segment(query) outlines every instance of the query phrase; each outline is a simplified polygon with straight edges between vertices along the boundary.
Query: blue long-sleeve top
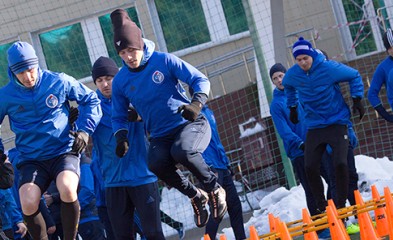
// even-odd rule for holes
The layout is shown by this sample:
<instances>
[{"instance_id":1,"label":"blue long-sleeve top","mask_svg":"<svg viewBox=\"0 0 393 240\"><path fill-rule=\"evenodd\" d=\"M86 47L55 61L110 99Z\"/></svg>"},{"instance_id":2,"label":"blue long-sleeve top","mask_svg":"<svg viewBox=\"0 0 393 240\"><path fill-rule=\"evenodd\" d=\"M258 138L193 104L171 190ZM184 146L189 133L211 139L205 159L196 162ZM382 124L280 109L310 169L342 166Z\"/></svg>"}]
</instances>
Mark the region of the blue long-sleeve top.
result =
<instances>
[{"instance_id":1,"label":"blue long-sleeve top","mask_svg":"<svg viewBox=\"0 0 393 240\"><path fill-rule=\"evenodd\" d=\"M114 96L111 98L105 98L97 89L97 93L101 101L103 115L102 119L96 130L92 135L93 141L93 147L95 154L95 161L97 160L100 167L105 187L130 187L143 185L157 181L157 177L148 169L147 162L147 151L145 139L145 131L143 122L127 122L126 127L128 134L129 149L125 156L122 158L117 157L115 153L116 145L116 140L112 130L111 117L114 112L112 109L112 101Z\"/></svg>"},{"instance_id":2,"label":"blue long-sleeve top","mask_svg":"<svg viewBox=\"0 0 393 240\"><path fill-rule=\"evenodd\" d=\"M23 221L22 213L19 208L18 208L11 189L0 189L0 213L2 224L2 229L6 230L7 229L12 229L14 224L15 225Z\"/></svg>"},{"instance_id":3,"label":"blue long-sleeve top","mask_svg":"<svg viewBox=\"0 0 393 240\"><path fill-rule=\"evenodd\" d=\"M78 198L80 205L81 210L80 213L80 219L79 223L82 224L91 221L95 220L99 220L98 213L95 200L96 201L94 189L94 180L92 172L90 167L91 159L87 157L83 152L81 155L80 167L81 171L80 178L80 189L78 193Z\"/></svg>"},{"instance_id":4,"label":"blue long-sleeve top","mask_svg":"<svg viewBox=\"0 0 393 240\"><path fill-rule=\"evenodd\" d=\"M273 92L273 98L270 107L270 111L273 121L280 136L283 141L285 150L288 157L292 160L305 154L299 147L305 141L306 137L307 129L304 123L304 113L302 105L300 103L297 108L299 123L295 124L291 122L289 117L290 113L289 109L286 104L287 98L284 90L280 90L275 88Z\"/></svg>"},{"instance_id":5,"label":"blue long-sleeve top","mask_svg":"<svg viewBox=\"0 0 393 240\"><path fill-rule=\"evenodd\" d=\"M95 92L85 86L73 78L63 73L56 73L38 68L38 75L36 83L33 88L27 88L20 84L13 73L9 69L9 75L10 81L7 85L0 89L0 125L6 115L8 115L11 129L16 134L15 144L19 154L17 159L18 163L29 160L40 161L47 160L70 151L74 141L69 133L70 127L68 123L69 107L69 100L78 102L80 114L77 123L79 130L92 134L99 122L102 114L100 106L100 101ZM0 149L4 150L2 143Z\"/></svg>"},{"instance_id":6,"label":"blue long-sleeve top","mask_svg":"<svg viewBox=\"0 0 393 240\"><path fill-rule=\"evenodd\" d=\"M141 71L134 71L125 65L121 69L115 77L112 86L113 116L112 114L113 131L116 132L121 129L127 129L128 125L127 118L127 110L130 102L141 117L145 124L147 130L152 138L164 136L173 129L187 121L177 111L179 106L190 103L185 91L180 82L181 81L187 84L193 90L194 94L199 93L208 96L210 88L210 82L203 74L194 67L188 63L171 54L154 51L154 47L149 40L145 40L145 48L144 59L148 59Z\"/></svg>"},{"instance_id":7,"label":"blue long-sleeve top","mask_svg":"<svg viewBox=\"0 0 393 240\"><path fill-rule=\"evenodd\" d=\"M338 86L339 82L348 82L350 87L350 93L353 98L363 98L364 91L362 79L358 71L350 67L332 60L326 60L325 55L319 54L314 59L311 68L306 72L296 64L289 69L286 73L283 80L284 90L287 95L287 107L297 106L299 100L303 103L305 114L305 124L308 129L323 128L330 125L335 124L347 125L351 114Z\"/></svg>"},{"instance_id":8,"label":"blue long-sleeve top","mask_svg":"<svg viewBox=\"0 0 393 240\"><path fill-rule=\"evenodd\" d=\"M373 76L368 92L368 96L367 96L370 103L374 108L381 104L381 101L379 97L379 93L383 84L385 87L387 91L387 95L389 103L392 108L393 104L393 92L388 86L387 81L388 83L389 74L393 68L393 57L389 56L388 56L378 65L373 75Z\"/></svg>"},{"instance_id":9,"label":"blue long-sleeve top","mask_svg":"<svg viewBox=\"0 0 393 240\"><path fill-rule=\"evenodd\" d=\"M103 176L102 177L101 169L99 165L99 161L97 159L95 151L93 151L92 158L92 162L90 166L94 179L94 190L96 198L96 206L99 207L105 207L106 205L105 192Z\"/></svg>"},{"instance_id":10,"label":"blue long-sleeve top","mask_svg":"<svg viewBox=\"0 0 393 240\"><path fill-rule=\"evenodd\" d=\"M205 104L201 111L204 116L205 116L209 123L211 128L211 139L209 144L205 151L203 153L203 158L204 158L207 165L211 166L216 169L227 169L229 164L229 160L226 154L224 147L221 142L218 132L218 130L215 118L213 113Z\"/></svg>"},{"instance_id":11,"label":"blue long-sleeve top","mask_svg":"<svg viewBox=\"0 0 393 240\"><path fill-rule=\"evenodd\" d=\"M21 211L21 206L19 196L19 172L16 166L19 153L16 148L10 148L7 153L9 160L12 164L13 165L15 178L14 183L11 189L12 192L16 203L20 211Z\"/></svg>"}]
</instances>

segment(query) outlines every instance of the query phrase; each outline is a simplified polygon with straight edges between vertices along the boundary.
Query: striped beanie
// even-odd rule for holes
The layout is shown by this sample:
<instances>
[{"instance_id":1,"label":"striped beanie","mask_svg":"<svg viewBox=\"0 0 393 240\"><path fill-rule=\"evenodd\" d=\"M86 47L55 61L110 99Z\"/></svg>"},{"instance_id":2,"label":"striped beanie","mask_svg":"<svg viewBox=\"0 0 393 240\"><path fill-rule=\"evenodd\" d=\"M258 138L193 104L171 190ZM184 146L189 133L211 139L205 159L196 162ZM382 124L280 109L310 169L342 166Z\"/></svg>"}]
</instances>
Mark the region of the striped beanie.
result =
<instances>
[{"instance_id":1,"label":"striped beanie","mask_svg":"<svg viewBox=\"0 0 393 240\"><path fill-rule=\"evenodd\" d=\"M17 74L22 72L28 69L37 68L38 68L38 58L36 54L34 49L29 43L25 42L18 41L11 45L11 46L8 50L7 55L8 53L8 65L11 70L14 74Z\"/></svg>"},{"instance_id":2,"label":"striped beanie","mask_svg":"<svg viewBox=\"0 0 393 240\"><path fill-rule=\"evenodd\" d=\"M390 28L384 33L383 38L383 43L387 51L390 47L392 47L393 45L393 37L392 30Z\"/></svg>"},{"instance_id":3,"label":"striped beanie","mask_svg":"<svg viewBox=\"0 0 393 240\"><path fill-rule=\"evenodd\" d=\"M297 56L303 54L308 55L314 58L318 53L315 50L312 46L312 45L309 41L305 40L304 39L303 37L299 37L298 41L295 42L293 46L292 51L294 58L296 59Z\"/></svg>"}]
</instances>

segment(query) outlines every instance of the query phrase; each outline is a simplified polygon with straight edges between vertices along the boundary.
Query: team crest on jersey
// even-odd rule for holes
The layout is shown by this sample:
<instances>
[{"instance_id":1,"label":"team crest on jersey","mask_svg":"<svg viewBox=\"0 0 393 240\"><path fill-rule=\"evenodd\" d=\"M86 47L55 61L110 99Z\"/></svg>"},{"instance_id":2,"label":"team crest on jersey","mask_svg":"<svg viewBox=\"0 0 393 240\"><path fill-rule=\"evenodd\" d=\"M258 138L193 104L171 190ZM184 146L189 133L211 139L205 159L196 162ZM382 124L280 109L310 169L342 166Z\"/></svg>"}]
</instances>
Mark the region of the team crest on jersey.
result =
<instances>
[{"instance_id":1,"label":"team crest on jersey","mask_svg":"<svg viewBox=\"0 0 393 240\"><path fill-rule=\"evenodd\" d=\"M155 71L152 76L153 83L154 82L158 84L162 83L164 79L164 77L163 73L162 73L159 71Z\"/></svg>"},{"instance_id":2,"label":"team crest on jersey","mask_svg":"<svg viewBox=\"0 0 393 240\"><path fill-rule=\"evenodd\" d=\"M58 104L58 99L55 95L51 94L46 98L46 105L50 108L55 108Z\"/></svg>"}]
</instances>

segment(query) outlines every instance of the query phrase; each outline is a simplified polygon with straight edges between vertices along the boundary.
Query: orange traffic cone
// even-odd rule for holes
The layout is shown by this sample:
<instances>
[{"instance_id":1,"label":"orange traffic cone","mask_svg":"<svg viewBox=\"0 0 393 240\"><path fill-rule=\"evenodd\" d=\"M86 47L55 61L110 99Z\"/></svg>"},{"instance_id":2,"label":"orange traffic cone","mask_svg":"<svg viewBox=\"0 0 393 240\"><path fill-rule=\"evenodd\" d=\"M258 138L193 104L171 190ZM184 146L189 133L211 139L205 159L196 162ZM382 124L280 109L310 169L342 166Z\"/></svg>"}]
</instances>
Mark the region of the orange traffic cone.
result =
<instances>
[{"instance_id":1,"label":"orange traffic cone","mask_svg":"<svg viewBox=\"0 0 393 240\"><path fill-rule=\"evenodd\" d=\"M248 239L253 240L259 240L259 237L257 232L254 226L252 224L249 228L250 232L250 238Z\"/></svg>"},{"instance_id":2,"label":"orange traffic cone","mask_svg":"<svg viewBox=\"0 0 393 240\"><path fill-rule=\"evenodd\" d=\"M275 218L272 213L269 213L268 216L269 224L270 228L270 232L273 233L273 232L277 232L277 227L275 223L276 223L276 222Z\"/></svg>"},{"instance_id":3,"label":"orange traffic cone","mask_svg":"<svg viewBox=\"0 0 393 240\"><path fill-rule=\"evenodd\" d=\"M358 213L358 219L360 230L360 234L361 240L378 240L379 238L373 226L371 218L368 212ZM355 190L354 192L356 204L360 206L364 205L364 202L359 191L360 190Z\"/></svg>"},{"instance_id":4,"label":"orange traffic cone","mask_svg":"<svg viewBox=\"0 0 393 240\"><path fill-rule=\"evenodd\" d=\"M343 240L350 239L348 234L347 234L345 230L344 232L340 226L340 221L342 225L342 221L339 219L337 217L334 211L332 206L327 206L326 208L328 219L329 226L331 237L332 240Z\"/></svg>"},{"instance_id":5,"label":"orange traffic cone","mask_svg":"<svg viewBox=\"0 0 393 240\"><path fill-rule=\"evenodd\" d=\"M278 230L280 238L280 240L292 240L292 238L287 227L285 223L283 222L277 217L276 220L276 226L278 226Z\"/></svg>"},{"instance_id":6,"label":"orange traffic cone","mask_svg":"<svg viewBox=\"0 0 393 240\"><path fill-rule=\"evenodd\" d=\"M223 234L221 234L219 238L219 240L227 240L226 236Z\"/></svg>"},{"instance_id":7,"label":"orange traffic cone","mask_svg":"<svg viewBox=\"0 0 393 240\"><path fill-rule=\"evenodd\" d=\"M305 207L304 209L303 207L302 212L303 223L308 224L312 223L312 221L308 211ZM304 235L304 240L318 240L318 236L316 232L314 231L303 234ZM307 230L311 227L306 227L305 230Z\"/></svg>"},{"instance_id":8,"label":"orange traffic cone","mask_svg":"<svg viewBox=\"0 0 393 240\"><path fill-rule=\"evenodd\" d=\"M386 187L384 188L384 192L386 207L386 214L388 222L389 228L389 239L393 239L393 201L391 193L388 187Z\"/></svg>"},{"instance_id":9,"label":"orange traffic cone","mask_svg":"<svg viewBox=\"0 0 393 240\"><path fill-rule=\"evenodd\" d=\"M209 235L207 234L204 235L204 240L211 240Z\"/></svg>"},{"instance_id":10,"label":"orange traffic cone","mask_svg":"<svg viewBox=\"0 0 393 240\"><path fill-rule=\"evenodd\" d=\"M340 220L336 223L338 223L338 227L341 228L341 231L344 232L347 237L344 239L350 240L350 238L346 231L346 229L342 220L338 219L339 215L338 216L338 212L333 200L331 199L329 199L328 202L328 206L330 206L332 211L334 214L337 220Z\"/></svg>"},{"instance_id":11,"label":"orange traffic cone","mask_svg":"<svg viewBox=\"0 0 393 240\"><path fill-rule=\"evenodd\" d=\"M379 236L384 236L389 235L389 226L386 215L385 208L383 207L378 207L374 210L375 216L376 226L376 230ZM371 187L372 193L372 197L377 204L381 199L377 189L375 185L372 185Z\"/></svg>"}]
</instances>

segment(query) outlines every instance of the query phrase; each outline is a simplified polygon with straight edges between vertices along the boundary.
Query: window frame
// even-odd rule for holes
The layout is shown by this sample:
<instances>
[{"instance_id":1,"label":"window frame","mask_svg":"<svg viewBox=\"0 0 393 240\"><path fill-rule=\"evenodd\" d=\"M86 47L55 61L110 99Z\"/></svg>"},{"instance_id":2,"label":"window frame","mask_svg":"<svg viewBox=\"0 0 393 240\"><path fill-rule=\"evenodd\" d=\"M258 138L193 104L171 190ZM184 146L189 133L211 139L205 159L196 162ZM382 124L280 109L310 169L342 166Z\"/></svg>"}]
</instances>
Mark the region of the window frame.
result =
<instances>
[{"instance_id":1,"label":"window frame","mask_svg":"<svg viewBox=\"0 0 393 240\"><path fill-rule=\"evenodd\" d=\"M235 41L250 36L250 32L249 30L239 33L232 35L230 35L227 23L222 5L220 0L200 0L208 28L210 36L210 41L208 42L171 52L173 54L180 57L186 55L206 49L225 44L226 43ZM157 40L161 50L167 52L166 42L158 15L158 11L155 4L154 0L147 0L147 2L155 34L156 34ZM213 9L216 11L211 11ZM219 29L219 31L215 30Z\"/></svg>"},{"instance_id":2,"label":"window frame","mask_svg":"<svg viewBox=\"0 0 393 240\"><path fill-rule=\"evenodd\" d=\"M374 8L374 4L371 0L370 2L364 10L368 13L370 21L370 25L376 48L376 50L368 52L363 54L357 55L355 51L347 52L351 48L353 44L352 36L350 31L349 26L339 28L338 31L344 53L345 59L348 61L357 59L377 53L382 52L386 50L383 45L382 37L376 16L376 9ZM341 24L345 25L348 21L342 1L336 1L330 0L331 4L333 8L333 12L336 19L337 24ZM388 6L388 1L384 0L385 6ZM387 12L389 15L390 13L388 10Z\"/></svg>"}]
</instances>

